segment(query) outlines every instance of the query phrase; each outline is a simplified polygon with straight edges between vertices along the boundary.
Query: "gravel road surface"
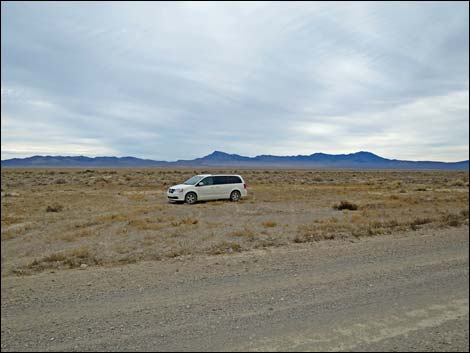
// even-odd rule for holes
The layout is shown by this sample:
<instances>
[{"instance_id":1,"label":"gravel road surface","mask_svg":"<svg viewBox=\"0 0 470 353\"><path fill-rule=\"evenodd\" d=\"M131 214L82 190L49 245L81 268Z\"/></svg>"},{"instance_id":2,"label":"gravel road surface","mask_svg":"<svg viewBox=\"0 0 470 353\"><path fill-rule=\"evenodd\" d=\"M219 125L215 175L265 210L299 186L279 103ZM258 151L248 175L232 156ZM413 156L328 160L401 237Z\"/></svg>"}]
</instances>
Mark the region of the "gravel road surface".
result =
<instances>
[{"instance_id":1,"label":"gravel road surface","mask_svg":"<svg viewBox=\"0 0 470 353\"><path fill-rule=\"evenodd\" d=\"M469 351L469 228L464 227L436 231L422 231L350 241L326 241L229 255L206 257L189 257L108 268L101 267L41 273L35 276L2 278L1 303L1 351L25 350L58 351L72 350L179 351L355 351Z\"/></svg>"}]
</instances>

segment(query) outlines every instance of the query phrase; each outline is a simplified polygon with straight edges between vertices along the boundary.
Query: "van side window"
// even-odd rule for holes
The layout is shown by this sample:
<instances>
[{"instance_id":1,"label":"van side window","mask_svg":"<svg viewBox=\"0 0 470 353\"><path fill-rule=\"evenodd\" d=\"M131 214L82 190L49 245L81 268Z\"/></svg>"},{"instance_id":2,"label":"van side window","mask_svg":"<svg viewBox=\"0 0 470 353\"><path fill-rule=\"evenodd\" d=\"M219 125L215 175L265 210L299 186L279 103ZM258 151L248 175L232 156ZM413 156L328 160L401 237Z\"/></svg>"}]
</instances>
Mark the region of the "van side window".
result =
<instances>
[{"instance_id":1,"label":"van side window","mask_svg":"<svg viewBox=\"0 0 470 353\"><path fill-rule=\"evenodd\" d=\"M208 177L204 178L201 182L204 184L202 185L213 185L213 177Z\"/></svg>"},{"instance_id":2,"label":"van side window","mask_svg":"<svg viewBox=\"0 0 470 353\"><path fill-rule=\"evenodd\" d=\"M214 185L217 185L226 184L225 178L227 177L221 176L216 176L212 178L214 179Z\"/></svg>"}]
</instances>

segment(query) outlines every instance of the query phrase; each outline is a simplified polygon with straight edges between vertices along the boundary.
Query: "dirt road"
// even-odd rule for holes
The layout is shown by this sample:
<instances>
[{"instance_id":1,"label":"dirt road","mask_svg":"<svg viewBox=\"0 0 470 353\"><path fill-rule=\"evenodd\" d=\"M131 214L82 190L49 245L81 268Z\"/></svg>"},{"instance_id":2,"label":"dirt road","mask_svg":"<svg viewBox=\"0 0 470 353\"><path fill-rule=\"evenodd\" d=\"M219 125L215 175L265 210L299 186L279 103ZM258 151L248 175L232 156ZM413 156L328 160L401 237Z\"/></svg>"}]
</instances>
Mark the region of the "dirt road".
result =
<instances>
[{"instance_id":1,"label":"dirt road","mask_svg":"<svg viewBox=\"0 0 470 353\"><path fill-rule=\"evenodd\" d=\"M469 228L465 227L445 230L417 232L352 241L327 241L238 254L141 263L120 267L61 271L26 277L2 277L1 351L22 350L151 350L155 351L234 350L274 350L307 351L372 350L469 351Z\"/></svg>"}]
</instances>

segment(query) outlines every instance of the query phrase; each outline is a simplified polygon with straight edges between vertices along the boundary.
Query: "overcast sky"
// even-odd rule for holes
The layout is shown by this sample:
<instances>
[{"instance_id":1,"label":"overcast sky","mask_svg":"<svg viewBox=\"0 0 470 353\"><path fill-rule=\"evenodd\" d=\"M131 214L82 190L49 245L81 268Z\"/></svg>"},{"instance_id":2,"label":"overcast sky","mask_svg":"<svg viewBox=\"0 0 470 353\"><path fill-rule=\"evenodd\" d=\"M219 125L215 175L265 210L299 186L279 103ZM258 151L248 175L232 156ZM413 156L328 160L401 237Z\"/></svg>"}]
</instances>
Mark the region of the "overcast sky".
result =
<instances>
[{"instance_id":1,"label":"overcast sky","mask_svg":"<svg viewBox=\"0 0 470 353\"><path fill-rule=\"evenodd\" d=\"M132 156L162 160L190 159L218 150L250 156L261 154L294 155L318 152L345 153L367 150L388 158L453 161L469 159L469 7L467 2L419 3L141 3L37 3L1 2L1 159L36 155L101 155Z\"/></svg>"}]
</instances>

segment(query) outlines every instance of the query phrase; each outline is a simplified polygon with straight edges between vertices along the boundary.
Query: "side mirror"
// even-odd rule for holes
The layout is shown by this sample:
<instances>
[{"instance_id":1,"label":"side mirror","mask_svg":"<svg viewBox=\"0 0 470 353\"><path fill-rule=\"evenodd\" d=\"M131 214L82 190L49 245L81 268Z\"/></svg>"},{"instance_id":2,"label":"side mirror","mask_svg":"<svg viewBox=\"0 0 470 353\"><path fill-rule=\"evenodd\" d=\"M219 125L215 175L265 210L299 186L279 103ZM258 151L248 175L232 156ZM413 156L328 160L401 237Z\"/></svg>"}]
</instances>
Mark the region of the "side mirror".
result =
<instances>
[{"instance_id":1,"label":"side mirror","mask_svg":"<svg viewBox=\"0 0 470 353\"><path fill-rule=\"evenodd\" d=\"M196 185L199 186L203 186L204 185L203 182L200 182Z\"/></svg>"}]
</instances>

